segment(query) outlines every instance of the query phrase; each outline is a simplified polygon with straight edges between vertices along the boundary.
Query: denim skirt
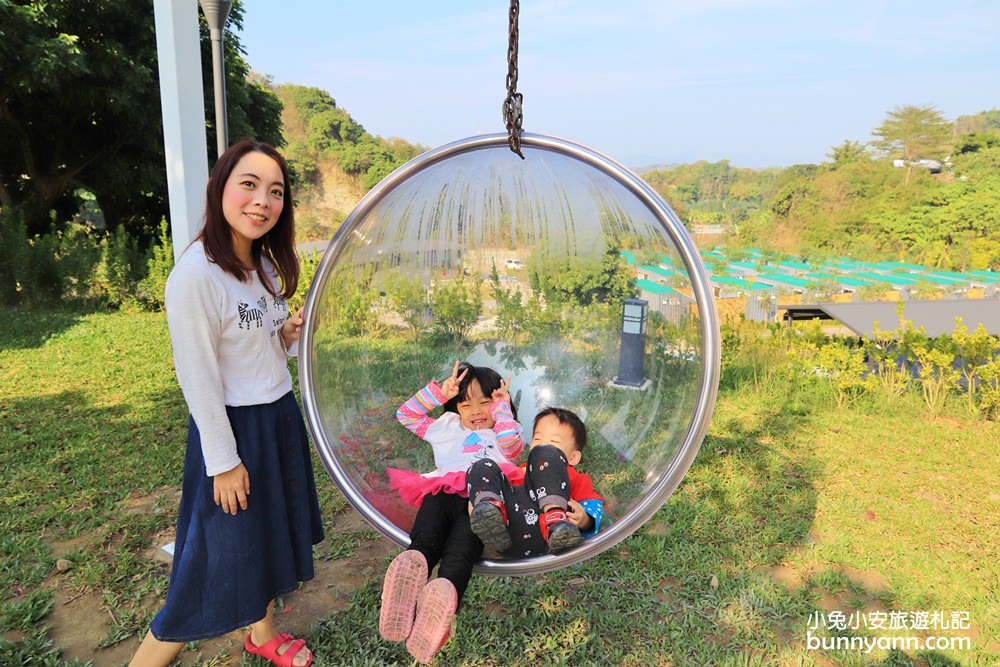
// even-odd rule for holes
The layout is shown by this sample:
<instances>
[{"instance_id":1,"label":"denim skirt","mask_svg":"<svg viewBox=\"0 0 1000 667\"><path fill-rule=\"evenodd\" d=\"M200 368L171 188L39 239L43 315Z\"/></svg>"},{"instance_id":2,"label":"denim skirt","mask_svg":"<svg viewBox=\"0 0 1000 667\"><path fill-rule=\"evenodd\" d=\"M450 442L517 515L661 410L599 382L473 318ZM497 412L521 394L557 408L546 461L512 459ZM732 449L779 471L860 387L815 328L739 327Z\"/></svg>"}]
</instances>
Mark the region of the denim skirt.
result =
<instances>
[{"instance_id":1,"label":"denim skirt","mask_svg":"<svg viewBox=\"0 0 1000 667\"><path fill-rule=\"evenodd\" d=\"M264 405L226 407L242 462L249 472L250 490L247 509L230 516L214 503L213 478L206 475L199 434L195 421L190 418L172 569L166 603L151 625L152 635L163 642L188 642L220 636L263 619L270 600L296 590L300 582L314 578L312 547L324 537L305 425L295 396L290 392L276 402Z\"/></svg>"}]
</instances>

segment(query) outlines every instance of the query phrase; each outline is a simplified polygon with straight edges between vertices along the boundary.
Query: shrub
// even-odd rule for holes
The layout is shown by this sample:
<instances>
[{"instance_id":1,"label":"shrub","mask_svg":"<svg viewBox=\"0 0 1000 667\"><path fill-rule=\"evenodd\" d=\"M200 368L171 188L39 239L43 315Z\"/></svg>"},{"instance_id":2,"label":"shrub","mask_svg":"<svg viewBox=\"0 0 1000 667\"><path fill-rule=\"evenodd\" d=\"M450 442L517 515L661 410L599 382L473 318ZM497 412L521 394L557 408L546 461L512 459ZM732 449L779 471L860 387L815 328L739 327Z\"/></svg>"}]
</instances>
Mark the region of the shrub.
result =
<instances>
[{"instance_id":1,"label":"shrub","mask_svg":"<svg viewBox=\"0 0 1000 667\"><path fill-rule=\"evenodd\" d=\"M298 286L295 295L288 304L290 313L294 313L299 308L303 306L315 276L317 268L322 258L319 252L315 248L308 252L299 252L300 266L300 270Z\"/></svg>"},{"instance_id":2,"label":"shrub","mask_svg":"<svg viewBox=\"0 0 1000 667\"><path fill-rule=\"evenodd\" d=\"M20 300L19 282L23 274L22 267L28 258L29 247L26 235L26 227L22 221L13 219L10 215L0 214L0 255L4 258L0 265L0 305L16 305Z\"/></svg>"},{"instance_id":3,"label":"shrub","mask_svg":"<svg viewBox=\"0 0 1000 667\"><path fill-rule=\"evenodd\" d=\"M57 233L59 240L57 252L57 261L61 284L63 299L86 300L90 297L91 279L101 254L100 242L102 234L90 226L72 222L63 230Z\"/></svg>"},{"instance_id":4,"label":"shrub","mask_svg":"<svg viewBox=\"0 0 1000 667\"><path fill-rule=\"evenodd\" d=\"M397 270L387 277L386 286L387 297L392 308L410 329L414 341L418 340L425 330L430 321L428 294L420 280L401 275Z\"/></svg>"},{"instance_id":5,"label":"shrub","mask_svg":"<svg viewBox=\"0 0 1000 667\"><path fill-rule=\"evenodd\" d=\"M867 394L877 383L877 379L866 373L866 368L863 350L832 342L819 348L818 361L823 379L833 391L837 408L842 408Z\"/></svg>"},{"instance_id":6,"label":"shrub","mask_svg":"<svg viewBox=\"0 0 1000 667\"><path fill-rule=\"evenodd\" d=\"M981 414L988 419L995 420L1000 419L1000 355L980 367L979 374L982 381L980 388L980 399L979 406Z\"/></svg>"},{"instance_id":7,"label":"shrub","mask_svg":"<svg viewBox=\"0 0 1000 667\"><path fill-rule=\"evenodd\" d=\"M90 292L91 274L100 254L92 228L77 224L69 224L64 229L49 234L28 238L25 226L22 222L0 215L0 251L6 260L0 265L0 305L37 305L56 302L62 299L86 299Z\"/></svg>"},{"instance_id":8,"label":"shrub","mask_svg":"<svg viewBox=\"0 0 1000 667\"><path fill-rule=\"evenodd\" d=\"M974 332L970 333L961 318L956 318L956 325L952 338L957 348L957 355L962 376L964 380L970 414L976 412L976 398L977 390L981 380L981 368L1000 352L1000 339L988 335L985 326L981 323Z\"/></svg>"},{"instance_id":9,"label":"shrub","mask_svg":"<svg viewBox=\"0 0 1000 667\"><path fill-rule=\"evenodd\" d=\"M379 334L384 327L379 318L381 306L381 298L380 291L374 283L374 268L370 265L362 268L359 276L347 271L331 274L325 287L330 293L339 295L338 299L325 299L320 302L321 311L318 315L319 319L330 325L329 333L340 336L373 336Z\"/></svg>"},{"instance_id":10,"label":"shrub","mask_svg":"<svg viewBox=\"0 0 1000 667\"><path fill-rule=\"evenodd\" d=\"M523 323L528 314L521 291L516 286L508 288L501 284L500 275L494 263L489 278L491 292L495 305L495 327L498 337L509 341L516 342L521 332L532 327L527 327Z\"/></svg>"},{"instance_id":11,"label":"shrub","mask_svg":"<svg viewBox=\"0 0 1000 667\"><path fill-rule=\"evenodd\" d=\"M173 246L169 226L165 218L161 219L158 241L151 246L146 257L146 277L138 282L136 298L147 308L156 311L161 311L165 308L164 297L167 279L174 265Z\"/></svg>"},{"instance_id":12,"label":"shrub","mask_svg":"<svg viewBox=\"0 0 1000 667\"><path fill-rule=\"evenodd\" d=\"M894 341L895 333L881 330L878 322L874 322L872 333L866 338L863 344L863 348L871 369L885 395L890 398L901 395L907 389L910 379L905 360L905 356L900 351L898 346Z\"/></svg>"},{"instance_id":13,"label":"shrub","mask_svg":"<svg viewBox=\"0 0 1000 667\"><path fill-rule=\"evenodd\" d=\"M100 300L108 307L116 307L136 303L137 288L145 268L143 258L134 239L121 227L107 235L101 246L101 254L91 282L91 292L94 297Z\"/></svg>"},{"instance_id":14,"label":"shrub","mask_svg":"<svg viewBox=\"0 0 1000 667\"><path fill-rule=\"evenodd\" d=\"M948 397L957 386L957 382L961 374L955 367L956 347L950 336L944 334L934 339L928 338L923 327L914 328L912 322L901 318L900 348L916 372L918 385L921 391L921 396L932 418L940 416Z\"/></svg>"},{"instance_id":15,"label":"shrub","mask_svg":"<svg viewBox=\"0 0 1000 667\"><path fill-rule=\"evenodd\" d=\"M737 389L749 383L757 393L770 386L776 373L788 364L787 344L782 338L780 324L767 325L742 319L734 323L726 323L721 326L722 350L722 366L720 376L720 385Z\"/></svg>"},{"instance_id":16,"label":"shrub","mask_svg":"<svg viewBox=\"0 0 1000 667\"><path fill-rule=\"evenodd\" d=\"M482 280L477 277L468 282L463 275L452 281L441 281L432 288L430 297L432 313L434 317L433 326L435 333L452 340L461 340L467 337L483 310L483 301L480 290Z\"/></svg>"},{"instance_id":17,"label":"shrub","mask_svg":"<svg viewBox=\"0 0 1000 667\"><path fill-rule=\"evenodd\" d=\"M63 285L60 273L58 251L60 243L57 235L50 234L33 237L28 243L27 262L22 265L20 278L21 302L30 305L58 302L63 295Z\"/></svg>"}]
</instances>

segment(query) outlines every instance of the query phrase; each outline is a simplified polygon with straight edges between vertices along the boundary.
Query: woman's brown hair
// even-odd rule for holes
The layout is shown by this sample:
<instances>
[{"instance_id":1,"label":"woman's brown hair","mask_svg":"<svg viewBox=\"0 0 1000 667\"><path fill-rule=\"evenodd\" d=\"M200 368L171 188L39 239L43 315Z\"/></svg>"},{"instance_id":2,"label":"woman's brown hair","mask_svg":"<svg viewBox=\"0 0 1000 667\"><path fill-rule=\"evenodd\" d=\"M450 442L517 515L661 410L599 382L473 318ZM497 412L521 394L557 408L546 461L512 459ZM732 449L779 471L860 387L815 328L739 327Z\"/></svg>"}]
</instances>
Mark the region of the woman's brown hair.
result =
<instances>
[{"instance_id":1,"label":"woman's brown hair","mask_svg":"<svg viewBox=\"0 0 1000 667\"><path fill-rule=\"evenodd\" d=\"M298 256L294 248L295 236L293 200L287 162L275 148L264 142L246 139L232 146L220 156L211 172L206 191L205 224L198 237L203 243L207 257L242 282L250 281L249 271L254 268L265 287L274 296L271 279L264 274L261 258L266 256L277 270L281 287L281 296L288 300L296 292L300 270ZM251 251L254 267L246 267L236 255L230 227L223 214L222 197L227 181L239 160L249 152L258 152L274 159L281 169L284 185L284 205L275 226L260 238L253 241Z\"/></svg>"}]
</instances>

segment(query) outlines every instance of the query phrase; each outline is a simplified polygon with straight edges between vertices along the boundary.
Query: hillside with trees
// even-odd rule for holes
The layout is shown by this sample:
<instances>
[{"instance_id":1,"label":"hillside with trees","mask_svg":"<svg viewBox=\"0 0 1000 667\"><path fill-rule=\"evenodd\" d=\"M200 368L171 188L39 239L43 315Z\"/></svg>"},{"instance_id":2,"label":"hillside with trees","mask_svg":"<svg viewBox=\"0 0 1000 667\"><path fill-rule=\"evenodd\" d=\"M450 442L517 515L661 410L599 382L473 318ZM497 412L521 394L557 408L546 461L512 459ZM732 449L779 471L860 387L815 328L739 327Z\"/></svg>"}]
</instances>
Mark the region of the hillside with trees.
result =
<instances>
[{"instance_id":1,"label":"hillside with trees","mask_svg":"<svg viewBox=\"0 0 1000 667\"><path fill-rule=\"evenodd\" d=\"M371 135L345 110L337 106L333 97L325 90L287 83L269 87L283 103L282 120L286 156L296 177L297 219L300 241L328 238L365 193L395 169L426 149L399 139L385 139Z\"/></svg>"},{"instance_id":2,"label":"hillside with trees","mask_svg":"<svg viewBox=\"0 0 1000 667\"><path fill-rule=\"evenodd\" d=\"M78 297L120 305L125 294L155 301L162 292L155 283L140 289L142 281L169 268L165 259L167 196L153 13L117 0L90 3L69 0L58 3L0 2L0 137L0 253L11 259L0 266L0 304ZM712 224L728 230L721 242L735 250L749 247L806 257L839 256L915 262L942 270L1000 269L1000 110L993 109L948 120L933 106L903 106L892 109L867 137L849 139L830 149L825 162L759 170L734 167L728 162L697 162L642 174L690 226ZM328 239L361 198L388 174L427 148L402 139L373 136L325 90L274 81L250 71L239 39L244 8L235 1L224 38L230 139L255 136L282 148L292 166L301 241ZM208 156L213 160L215 139L211 49L207 24L200 24Z\"/></svg>"},{"instance_id":3,"label":"hillside with trees","mask_svg":"<svg viewBox=\"0 0 1000 667\"><path fill-rule=\"evenodd\" d=\"M837 255L914 262L944 270L1000 269L1000 109L963 116L950 123L932 106L901 106L889 112L868 141L848 140L831 148L826 162L756 170L732 166L728 161L694 163L643 173L643 177L667 200L688 226L719 225L730 230L723 243L733 248L754 247L805 257ZM285 104L282 116L287 153L300 178L299 199L303 233L308 238L328 238L357 201L383 177L427 147L371 136L323 90L286 84L273 88Z\"/></svg>"},{"instance_id":4,"label":"hillside with trees","mask_svg":"<svg viewBox=\"0 0 1000 667\"><path fill-rule=\"evenodd\" d=\"M643 174L645 178L676 210L689 225L720 224L730 231L724 243L734 248L759 247L805 257L838 256L915 262L939 269L959 271L990 269L1000 270L1000 109L961 117L951 124L932 106L898 106L873 131L870 141L847 140L827 153L828 161L779 169L753 170L732 167L727 161L712 163L702 162Z\"/></svg>"}]
</instances>

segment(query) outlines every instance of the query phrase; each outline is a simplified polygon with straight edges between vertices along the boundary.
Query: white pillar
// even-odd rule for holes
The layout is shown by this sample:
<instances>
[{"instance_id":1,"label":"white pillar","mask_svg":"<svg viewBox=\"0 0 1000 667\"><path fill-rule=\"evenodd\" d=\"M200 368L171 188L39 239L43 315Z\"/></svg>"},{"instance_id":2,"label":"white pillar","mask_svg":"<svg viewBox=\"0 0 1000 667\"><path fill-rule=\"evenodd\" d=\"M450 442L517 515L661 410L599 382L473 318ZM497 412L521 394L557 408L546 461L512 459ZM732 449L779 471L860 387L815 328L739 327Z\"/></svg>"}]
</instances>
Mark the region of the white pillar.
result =
<instances>
[{"instance_id":1,"label":"white pillar","mask_svg":"<svg viewBox=\"0 0 1000 667\"><path fill-rule=\"evenodd\" d=\"M197 0L154 0L155 30L156 34L171 230L175 261L199 231L203 222L205 189L208 177L207 136L205 122Z\"/></svg>"}]
</instances>

